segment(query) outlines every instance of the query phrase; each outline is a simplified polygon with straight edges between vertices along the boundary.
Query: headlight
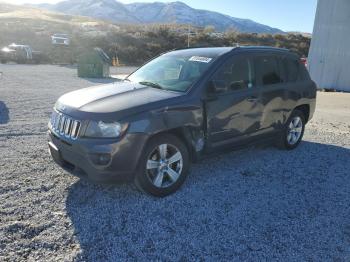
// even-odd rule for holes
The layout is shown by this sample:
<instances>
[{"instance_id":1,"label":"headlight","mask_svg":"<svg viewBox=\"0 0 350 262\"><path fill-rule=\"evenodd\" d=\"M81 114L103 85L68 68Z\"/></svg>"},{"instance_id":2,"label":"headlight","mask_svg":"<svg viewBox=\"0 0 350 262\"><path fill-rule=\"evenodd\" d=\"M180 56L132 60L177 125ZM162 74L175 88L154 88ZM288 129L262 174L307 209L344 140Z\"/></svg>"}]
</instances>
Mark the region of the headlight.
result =
<instances>
[{"instance_id":1,"label":"headlight","mask_svg":"<svg viewBox=\"0 0 350 262\"><path fill-rule=\"evenodd\" d=\"M127 124L121 124L117 122L109 123L108 123L101 121L97 122L93 121L90 121L87 128L85 132L85 136L87 137L96 138L117 138L121 136L126 130L127 128Z\"/></svg>"}]
</instances>

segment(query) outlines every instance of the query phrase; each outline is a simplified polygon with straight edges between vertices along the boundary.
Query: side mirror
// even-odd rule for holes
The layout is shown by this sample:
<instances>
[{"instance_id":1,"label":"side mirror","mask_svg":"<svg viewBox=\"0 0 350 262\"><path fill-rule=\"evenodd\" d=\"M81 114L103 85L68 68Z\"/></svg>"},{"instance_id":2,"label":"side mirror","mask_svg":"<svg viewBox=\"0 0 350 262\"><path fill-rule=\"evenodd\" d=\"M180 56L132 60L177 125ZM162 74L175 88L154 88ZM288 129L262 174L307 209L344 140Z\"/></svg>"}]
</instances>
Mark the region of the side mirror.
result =
<instances>
[{"instance_id":1,"label":"side mirror","mask_svg":"<svg viewBox=\"0 0 350 262\"><path fill-rule=\"evenodd\" d=\"M227 91L227 86L225 81L221 80L211 80L208 85L208 94L213 95L222 93L226 91Z\"/></svg>"}]
</instances>

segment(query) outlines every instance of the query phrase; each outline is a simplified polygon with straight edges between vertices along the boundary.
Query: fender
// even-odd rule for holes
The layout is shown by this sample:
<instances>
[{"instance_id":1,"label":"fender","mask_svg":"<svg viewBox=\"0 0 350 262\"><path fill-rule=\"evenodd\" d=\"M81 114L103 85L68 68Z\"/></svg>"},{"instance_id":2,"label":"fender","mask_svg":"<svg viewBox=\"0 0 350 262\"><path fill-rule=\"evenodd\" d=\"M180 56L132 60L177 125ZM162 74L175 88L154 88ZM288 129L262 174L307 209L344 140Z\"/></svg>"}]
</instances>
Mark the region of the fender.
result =
<instances>
[{"instance_id":1,"label":"fender","mask_svg":"<svg viewBox=\"0 0 350 262\"><path fill-rule=\"evenodd\" d=\"M184 141L189 149L194 161L198 159L205 146L204 124L203 109L199 102L198 104L193 103L185 104L186 105L166 107L141 114L124 120L124 121L129 123L128 133L140 133L147 134L149 138L161 133L172 133Z\"/></svg>"}]
</instances>

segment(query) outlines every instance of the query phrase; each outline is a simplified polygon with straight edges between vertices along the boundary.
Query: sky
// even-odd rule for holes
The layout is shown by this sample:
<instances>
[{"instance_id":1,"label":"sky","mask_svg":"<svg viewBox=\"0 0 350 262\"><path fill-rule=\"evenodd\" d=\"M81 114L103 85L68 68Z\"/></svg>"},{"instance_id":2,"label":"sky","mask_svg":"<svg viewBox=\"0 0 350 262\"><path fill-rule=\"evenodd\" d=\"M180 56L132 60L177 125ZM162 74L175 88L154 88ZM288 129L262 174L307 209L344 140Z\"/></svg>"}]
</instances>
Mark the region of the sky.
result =
<instances>
[{"instance_id":1,"label":"sky","mask_svg":"<svg viewBox=\"0 0 350 262\"><path fill-rule=\"evenodd\" d=\"M315 14L317 4L317 0L243 0L180 0L183 2L194 8L210 10L211 11L215 11L235 17L242 18L247 18L263 24L281 29L284 31L296 31L312 33ZM34 4L41 3L56 3L60 0L0 0L0 1L6 1L13 4L17 4L30 3ZM155 0L119 0L119 2L127 3L138 2L155 2ZM170 2L173 0L156 0L159 2Z\"/></svg>"}]
</instances>

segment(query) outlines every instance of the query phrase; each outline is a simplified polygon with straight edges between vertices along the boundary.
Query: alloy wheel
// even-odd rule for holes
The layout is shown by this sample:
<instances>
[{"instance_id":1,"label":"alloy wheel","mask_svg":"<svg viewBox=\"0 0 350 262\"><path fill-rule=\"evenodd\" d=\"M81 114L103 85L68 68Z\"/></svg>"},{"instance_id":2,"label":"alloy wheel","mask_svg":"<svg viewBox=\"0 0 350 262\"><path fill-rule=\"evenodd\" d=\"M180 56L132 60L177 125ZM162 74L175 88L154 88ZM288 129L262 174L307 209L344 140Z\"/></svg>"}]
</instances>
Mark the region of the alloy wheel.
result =
<instances>
[{"instance_id":1,"label":"alloy wheel","mask_svg":"<svg viewBox=\"0 0 350 262\"><path fill-rule=\"evenodd\" d=\"M149 156L147 160L146 169L147 177L155 187L160 188L167 188L171 186L177 182L182 172L183 166L183 157L179 149L172 145L168 144L161 144L154 149Z\"/></svg>"},{"instance_id":2,"label":"alloy wheel","mask_svg":"<svg viewBox=\"0 0 350 262\"><path fill-rule=\"evenodd\" d=\"M300 139L302 135L303 129L303 122L300 116L295 116L290 123L288 128L287 139L288 144L293 145L295 145Z\"/></svg>"}]
</instances>

